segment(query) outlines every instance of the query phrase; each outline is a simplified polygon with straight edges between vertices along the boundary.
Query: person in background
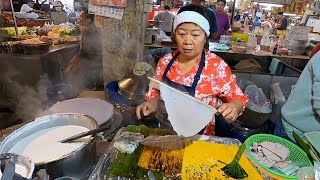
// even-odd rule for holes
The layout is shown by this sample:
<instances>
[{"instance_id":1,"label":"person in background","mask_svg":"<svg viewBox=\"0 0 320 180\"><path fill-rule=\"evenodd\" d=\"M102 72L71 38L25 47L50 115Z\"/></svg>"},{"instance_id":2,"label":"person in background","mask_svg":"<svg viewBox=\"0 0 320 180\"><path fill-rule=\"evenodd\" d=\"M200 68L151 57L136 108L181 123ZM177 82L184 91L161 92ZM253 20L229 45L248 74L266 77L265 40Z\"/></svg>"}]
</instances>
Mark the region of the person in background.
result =
<instances>
[{"instance_id":1,"label":"person in background","mask_svg":"<svg viewBox=\"0 0 320 180\"><path fill-rule=\"evenodd\" d=\"M231 25L232 14L232 10L230 9L228 9L227 15L228 15L230 23Z\"/></svg>"},{"instance_id":2,"label":"person in background","mask_svg":"<svg viewBox=\"0 0 320 180\"><path fill-rule=\"evenodd\" d=\"M192 0L192 5L199 6L201 6L203 9L205 13L205 16L208 18L210 26L210 39L216 39L216 38L218 34L218 29L217 24L216 15L213 9L211 9L207 7L202 6L202 3L205 1L203 0ZM187 6L185 6L180 8L179 12L184 11ZM208 47L208 44L207 45Z\"/></svg>"},{"instance_id":3,"label":"person in background","mask_svg":"<svg viewBox=\"0 0 320 180\"><path fill-rule=\"evenodd\" d=\"M282 119L278 120L275 129L275 135L291 140L294 140L292 133L293 131L299 135L300 137L305 138L304 133L307 132L320 131L320 50L315 55L315 52L320 49L315 49L314 54L305 67L287 101L283 106L281 110Z\"/></svg>"},{"instance_id":4,"label":"person in background","mask_svg":"<svg viewBox=\"0 0 320 180\"><path fill-rule=\"evenodd\" d=\"M25 13L29 13L33 12L35 13L46 14L46 12L34 9L33 9L35 2L32 0L26 0L26 3L21 6L20 11L21 12Z\"/></svg>"},{"instance_id":5,"label":"person in background","mask_svg":"<svg viewBox=\"0 0 320 180\"><path fill-rule=\"evenodd\" d=\"M62 11L63 7L62 3L59 1L55 1L53 4L55 12L53 12L51 13L51 17L50 22L54 24L54 25L58 25L63 23L68 22L69 19L67 14L66 13Z\"/></svg>"},{"instance_id":6,"label":"person in background","mask_svg":"<svg viewBox=\"0 0 320 180\"><path fill-rule=\"evenodd\" d=\"M240 21L241 17L239 11L237 9L236 14L234 18L235 21Z\"/></svg>"},{"instance_id":7,"label":"person in background","mask_svg":"<svg viewBox=\"0 0 320 180\"><path fill-rule=\"evenodd\" d=\"M228 16L225 12L224 9L226 4L226 0L217 0L216 7L216 15L217 19L218 33L217 38L216 36L215 40L219 40L221 35L229 35L229 30L231 26L230 25L230 21Z\"/></svg>"},{"instance_id":8,"label":"person in background","mask_svg":"<svg viewBox=\"0 0 320 180\"><path fill-rule=\"evenodd\" d=\"M261 26L260 17L256 16L256 18L254 22L253 21L253 25L254 27Z\"/></svg>"},{"instance_id":9,"label":"person in background","mask_svg":"<svg viewBox=\"0 0 320 180\"><path fill-rule=\"evenodd\" d=\"M26 2L23 0L13 0L12 3L13 3L14 11L15 12L20 12L21 6ZM6 9L8 10L12 9L10 8ZM9 5L8 7L10 7L10 2Z\"/></svg>"},{"instance_id":10,"label":"person in background","mask_svg":"<svg viewBox=\"0 0 320 180\"><path fill-rule=\"evenodd\" d=\"M207 125L202 133L206 135L214 135L216 131L223 129L223 126L215 127L220 120L226 123L235 121L244 109L248 101L248 97L243 94L236 81L236 77L232 74L231 69L224 60L208 50L204 49L205 43L210 34L210 25L203 9L199 6L190 5L185 10L178 13L174 20L173 27L173 34L177 44L177 49L166 55L159 60L156 70L156 78L170 86L186 93L194 97L204 103L217 108L218 114L223 116L212 117L212 121ZM141 119L142 115L146 117L157 110L161 92L158 89L152 88L146 94L146 101L137 107L136 112L137 119ZM219 107L220 101L223 102Z\"/></svg>"},{"instance_id":11,"label":"person in background","mask_svg":"<svg viewBox=\"0 0 320 180\"><path fill-rule=\"evenodd\" d=\"M162 21L162 22L159 27L161 30L165 32L167 36L171 36L172 26L173 21L174 17L175 16L171 13L170 12L170 6L166 5L164 7L165 11L159 13L154 19L157 20Z\"/></svg>"},{"instance_id":12,"label":"person in background","mask_svg":"<svg viewBox=\"0 0 320 180\"><path fill-rule=\"evenodd\" d=\"M88 11L84 8L80 15L80 24L82 29L81 36L80 48L79 53L73 56L73 57L69 62L65 71L67 78L68 83L73 84L76 88L80 90L87 89L94 89L98 87L103 84L102 71L102 54L101 35L101 31L95 24L94 15L88 13Z\"/></svg>"},{"instance_id":13,"label":"person in background","mask_svg":"<svg viewBox=\"0 0 320 180\"><path fill-rule=\"evenodd\" d=\"M39 0L36 0L35 5L34 3L33 9L40 10L41 8L41 3L40 5ZM45 2L45 1L44 0L44 2Z\"/></svg>"},{"instance_id":14,"label":"person in background","mask_svg":"<svg viewBox=\"0 0 320 180\"><path fill-rule=\"evenodd\" d=\"M283 14L283 12L278 12L278 20L276 24L276 29L279 30L286 30L288 25L288 23L287 19Z\"/></svg>"}]
</instances>

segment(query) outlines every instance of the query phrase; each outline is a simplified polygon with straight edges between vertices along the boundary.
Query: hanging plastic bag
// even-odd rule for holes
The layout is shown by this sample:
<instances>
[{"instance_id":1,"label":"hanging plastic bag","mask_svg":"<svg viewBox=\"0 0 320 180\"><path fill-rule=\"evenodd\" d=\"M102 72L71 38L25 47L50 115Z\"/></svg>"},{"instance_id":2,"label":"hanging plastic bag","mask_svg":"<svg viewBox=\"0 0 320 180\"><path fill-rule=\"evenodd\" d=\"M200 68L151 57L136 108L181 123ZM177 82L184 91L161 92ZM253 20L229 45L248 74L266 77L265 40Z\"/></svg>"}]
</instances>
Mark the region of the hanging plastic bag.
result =
<instances>
[{"instance_id":1,"label":"hanging plastic bag","mask_svg":"<svg viewBox=\"0 0 320 180\"><path fill-rule=\"evenodd\" d=\"M245 94L248 95L249 99L249 101L246 107L256 112L263 113L271 113L272 109L272 105L263 92L261 88L259 88L255 85L248 85L245 90Z\"/></svg>"},{"instance_id":2,"label":"hanging plastic bag","mask_svg":"<svg viewBox=\"0 0 320 180\"><path fill-rule=\"evenodd\" d=\"M265 34L264 34L261 40L260 45L265 46L270 46L270 42L271 44L270 40L269 35Z\"/></svg>"},{"instance_id":3,"label":"hanging plastic bag","mask_svg":"<svg viewBox=\"0 0 320 180\"><path fill-rule=\"evenodd\" d=\"M250 34L249 37L247 45L247 47L246 51L249 53L253 53L255 50L257 46L257 39L255 35L254 34Z\"/></svg>"}]
</instances>

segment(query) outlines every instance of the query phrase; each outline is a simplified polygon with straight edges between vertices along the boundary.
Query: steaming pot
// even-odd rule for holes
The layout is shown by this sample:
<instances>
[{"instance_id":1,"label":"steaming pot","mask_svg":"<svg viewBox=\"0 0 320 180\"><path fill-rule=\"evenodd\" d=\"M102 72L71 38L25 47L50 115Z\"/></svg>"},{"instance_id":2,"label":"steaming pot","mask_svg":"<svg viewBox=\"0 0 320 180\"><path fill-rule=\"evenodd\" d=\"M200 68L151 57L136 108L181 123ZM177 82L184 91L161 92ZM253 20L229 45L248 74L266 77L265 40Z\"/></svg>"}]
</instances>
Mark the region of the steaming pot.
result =
<instances>
[{"instance_id":1,"label":"steaming pot","mask_svg":"<svg viewBox=\"0 0 320 180\"><path fill-rule=\"evenodd\" d=\"M53 179L64 176L67 176L73 179L80 179L84 177L96 162L96 148L93 137L91 137L90 140L72 152L67 154L62 155L60 158L56 159L49 160L45 162L35 164L35 172L41 169L46 169L49 176ZM40 117L33 121L25 124L20 127L7 136L3 138L0 144L0 149L1 153L6 153L16 144L21 141L26 137L45 129L59 126L72 125L82 126L91 130L96 129L98 126L97 122L91 117L86 115L73 113L74 114L66 113L62 113L60 114L56 114L44 116Z\"/></svg>"}]
</instances>

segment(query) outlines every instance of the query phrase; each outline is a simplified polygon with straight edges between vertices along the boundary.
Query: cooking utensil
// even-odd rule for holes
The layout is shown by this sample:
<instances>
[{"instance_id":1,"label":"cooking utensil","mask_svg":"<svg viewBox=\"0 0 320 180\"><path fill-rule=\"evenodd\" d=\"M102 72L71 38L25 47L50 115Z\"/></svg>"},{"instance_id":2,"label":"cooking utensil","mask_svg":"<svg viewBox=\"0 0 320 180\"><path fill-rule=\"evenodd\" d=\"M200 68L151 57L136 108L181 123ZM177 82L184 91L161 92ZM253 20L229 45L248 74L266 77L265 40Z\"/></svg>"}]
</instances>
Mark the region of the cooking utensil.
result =
<instances>
[{"instance_id":1,"label":"cooking utensil","mask_svg":"<svg viewBox=\"0 0 320 180\"><path fill-rule=\"evenodd\" d=\"M149 82L147 78L148 74L152 71L152 66L146 63L142 62L136 64L132 72L130 72L123 77L118 83L119 89L119 93L123 96L131 100L134 100L142 102L144 101L144 97L149 87Z\"/></svg>"},{"instance_id":2,"label":"cooking utensil","mask_svg":"<svg viewBox=\"0 0 320 180\"><path fill-rule=\"evenodd\" d=\"M92 135L96 135L96 134L104 131L108 129L109 129L110 125L109 123L107 126L102 126L96 129L88 131L81 133L78 134L62 140L59 142L64 143L68 143L79 139L86 136Z\"/></svg>"},{"instance_id":3,"label":"cooking utensil","mask_svg":"<svg viewBox=\"0 0 320 180\"><path fill-rule=\"evenodd\" d=\"M165 106L168 114L168 118L171 123L173 128L177 133L179 135L188 136L192 136L200 132L213 118L217 111L216 109L208 105L203 103L195 98L177 90L154 78L147 78L157 85L161 92L160 94L165 103Z\"/></svg>"},{"instance_id":4,"label":"cooking utensil","mask_svg":"<svg viewBox=\"0 0 320 180\"><path fill-rule=\"evenodd\" d=\"M40 169L46 169L47 173L52 179L63 176L67 176L71 177L75 179L79 179L83 178L96 162L96 147L93 138L89 138L88 141L72 152L63 154L59 158L53 159L48 159L41 162L36 162L36 167L35 168L37 172ZM0 153L4 153L9 152L12 147L16 144L22 141L27 137L40 131L44 129L57 127L60 126L73 125L80 126L90 129L88 130L96 129L98 126L97 122L91 117L83 114L75 113L63 113L59 114L56 114L40 117L35 120L24 125L14 131L10 134L4 138L0 144Z\"/></svg>"},{"instance_id":5,"label":"cooking utensil","mask_svg":"<svg viewBox=\"0 0 320 180\"><path fill-rule=\"evenodd\" d=\"M239 148L234 158L231 163L222 168L223 171L229 176L236 179L243 179L247 177L248 177L248 175L245 171L241 166L239 163L239 161L242 155L245 150L245 144L242 144Z\"/></svg>"},{"instance_id":6,"label":"cooking utensil","mask_svg":"<svg viewBox=\"0 0 320 180\"><path fill-rule=\"evenodd\" d=\"M55 104L48 109L41 113L42 116L45 115L60 113L79 113L88 115L95 119L97 121L98 125L100 125L108 121L112 116L114 112L114 107L109 103L103 100L92 98L74 98L76 99L71 99L59 102Z\"/></svg>"}]
</instances>

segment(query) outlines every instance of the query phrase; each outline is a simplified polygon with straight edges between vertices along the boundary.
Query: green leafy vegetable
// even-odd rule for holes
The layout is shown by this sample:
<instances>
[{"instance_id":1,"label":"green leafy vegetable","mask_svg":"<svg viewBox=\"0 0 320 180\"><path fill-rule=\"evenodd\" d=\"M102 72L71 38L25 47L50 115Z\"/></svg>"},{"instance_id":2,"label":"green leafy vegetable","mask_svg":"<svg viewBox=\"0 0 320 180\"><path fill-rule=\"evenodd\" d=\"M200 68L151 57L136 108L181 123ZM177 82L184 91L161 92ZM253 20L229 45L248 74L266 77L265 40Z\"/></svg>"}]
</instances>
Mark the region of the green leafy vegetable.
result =
<instances>
[{"instance_id":1,"label":"green leafy vegetable","mask_svg":"<svg viewBox=\"0 0 320 180\"><path fill-rule=\"evenodd\" d=\"M239 148L232 162L221 169L227 174L227 175L233 178L238 179L243 179L247 177L248 177L248 175L245 171L241 166L239 163L239 161L245 149L245 144L242 144Z\"/></svg>"},{"instance_id":2,"label":"green leafy vegetable","mask_svg":"<svg viewBox=\"0 0 320 180\"><path fill-rule=\"evenodd\" d=\"M125 177L135 177L136 173L138 169L138 162L140 157L143 150L143 146L142 145L138 147L137 148L132 154L130 154L119 152L118 153L117 157L112 165L109 176L112 177L118 177L116 176Z\"/></svg>"}]
</instances>

